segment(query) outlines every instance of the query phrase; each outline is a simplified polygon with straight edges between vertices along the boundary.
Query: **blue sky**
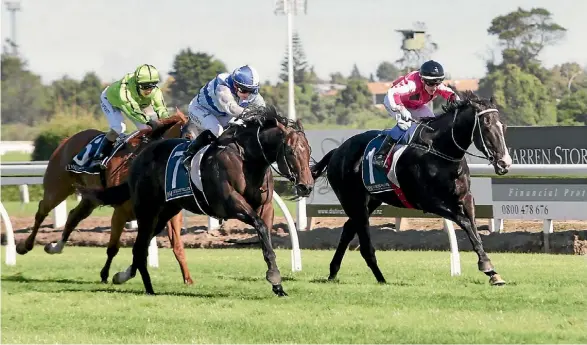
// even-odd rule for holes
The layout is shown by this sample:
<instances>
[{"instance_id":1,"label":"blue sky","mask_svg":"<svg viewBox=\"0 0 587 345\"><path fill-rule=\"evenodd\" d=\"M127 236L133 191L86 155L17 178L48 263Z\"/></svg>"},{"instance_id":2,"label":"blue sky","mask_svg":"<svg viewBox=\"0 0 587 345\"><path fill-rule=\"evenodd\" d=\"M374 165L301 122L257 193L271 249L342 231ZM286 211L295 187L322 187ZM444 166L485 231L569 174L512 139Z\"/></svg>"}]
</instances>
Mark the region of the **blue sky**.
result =
<instances>
[{"instance_id":1,"label":"blue sky","mask_svg":"<svg viewBox=\"0 0 587 345\"><path fill-rule=\"evenodd\" d=\"M17 40L30 69L41 76L46 83L66 74L79 79L85 72L94 70L105 81L117 79L140 63L152 63L165 74L170 70L174 55L184 48L211 53L232 69L241 64L251 64L258 69L262 80L277 81L280 70L280 63L286 50L287 17L274 15L274 0L109 0L93 1L71 0L20 0L22 11L17 13ZM308 60L320 77L327 78L330 73L339 71L348 75L355 62L364 76L374 72L381 61L394 61L401 57L401 36L395 29L411 28L415 21L425 22L432 38L440 47L432 57L441 62L452 78L478 78L485 74L484 56L496 45L496 40L486 33L493 17L521 8L543 7L553 13L554 21L568 29L566 37L560 44L546 49L539 57L547 67L569 61L587 65L587 50L584 46L587 23L583 17L587 10L587 1L515 0L478 1L452 0L448 1L344 0L308 0L308 13L294 17L294 25L300 35ZM9 14L2 5L2 41L10 35Z\"/></svg>"}]
</instances>

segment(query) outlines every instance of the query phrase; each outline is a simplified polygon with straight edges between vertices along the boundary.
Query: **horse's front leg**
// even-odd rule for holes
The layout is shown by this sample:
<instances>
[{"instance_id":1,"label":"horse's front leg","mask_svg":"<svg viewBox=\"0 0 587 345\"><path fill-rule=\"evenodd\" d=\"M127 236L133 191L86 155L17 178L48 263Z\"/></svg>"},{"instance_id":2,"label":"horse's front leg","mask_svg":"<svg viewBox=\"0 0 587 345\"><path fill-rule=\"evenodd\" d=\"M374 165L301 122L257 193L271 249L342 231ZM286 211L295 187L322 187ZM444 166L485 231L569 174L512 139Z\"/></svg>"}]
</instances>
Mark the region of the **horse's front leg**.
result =
<instances>
[{"instance_id":1,"label":"horse's front leg","mask_svg":"<svg viewBox=\"0 0 587 345\"><path fill-rule=\"evenodd\" d=\"M272 285L272 289L275 294L279 296L287 296L281 284L282 280L281 275L276 262L276 254L273 250L268 225L273 225L273 207L270 200L263 206L262 217L257 214L243 197L234 190L231 194L232 207L237 219L252 226L256 229L258 235L261 242L264 259L267 265L268 269L266 273L266 278Z\"/></svg>"},{"instance_id":2,"label":"horse's front leg","mask_svg":"<svg viewBox=\"0 0 587 345\"><path fill-rule=\"evenodd\" d=\"M436 214L446 219L453 221L466 232L469 239L475 252L478 256L478 269L490 277L489 284L496 285L506 284L494 269L490 259L485 251L475 223L474 208L474 202L471 194L467 190L461 199L461 202L447 203L442 200L432 199L428 199L423 206L424 211Z\"/></svg>"},{"instance_id":3,"label":"horse's front leg","mask_svg":"<svg viewBox=\"0 0 587 345\"><path fill-rule=\"evenodd\" d=\"M271 198L269 198L266 203L257 209L257 213L261 218L265 224L267 230L267 235L269 243L268 247L273 251L271 240L271 229L273 228L274 218L274 210ZM283 289L281 282L281 278L279 270L274 259L273 261L273 265L267 260L267 256L265 256L265 249L264 252L264 256L266 261L268 265L267 280L273 284L273 292L280 296L285 296L287 295ZM276 285L272 282L278 282ZM275 259L275 255L273 252L273 256Z\"/></svg>"},{"instance_id":4,"label":"horse's front leg","mask_svg":"<svg viewBox=\"0 0 587 345\"><path fill-rule=\"evenodd\" d=\"M456 221L459 226L466 232L474 250L478 256L478 269L490 277L489 284L496 285L504 285L505 281L501 277L494 269L494 267L483 247L482 241L478 232L475 220L475 208L474 199L469 190L464 196L462 200L462 207L460 211L458 209Z\"/></svg>"}]
</instances>

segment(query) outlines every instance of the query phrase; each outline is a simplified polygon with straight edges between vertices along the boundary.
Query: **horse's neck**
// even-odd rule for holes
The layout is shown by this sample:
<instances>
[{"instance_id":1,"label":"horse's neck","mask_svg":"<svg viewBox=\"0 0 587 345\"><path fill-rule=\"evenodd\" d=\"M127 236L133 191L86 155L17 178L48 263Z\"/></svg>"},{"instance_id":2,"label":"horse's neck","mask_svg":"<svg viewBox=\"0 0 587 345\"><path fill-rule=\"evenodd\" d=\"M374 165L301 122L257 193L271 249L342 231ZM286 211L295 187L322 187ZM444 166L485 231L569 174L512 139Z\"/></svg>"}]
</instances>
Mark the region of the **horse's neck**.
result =
<instances>
[{"instance_id":1,"label":"horse's neck","mask_svg":"<svg viewBox=\"0 0 587 345\"><path fill-rule=\"evenodd\" d=\"M267 167L275 162L277 155L277 151L281 142L281 136L276 131L280 130L276 128L272 128L270 129L262 130L259 132L255 129L247 133L247 135L242 135L237 141L243 148L247 160Z\"/></svg>"},{"instance_id":2,"label":"horse's neck","mask_svg":"<svg viewBox=\"0 0 587 345\"><path fill-rule=\"evenodd\" d=\"M455 111L445 115L434 124L433 128L436 127L434 132L435 134L432 140L433 142L433 147L438 151L446 155L457 159L459 158L463 158L465 153L462 149L466 150L472 143L471 137L474 125L475 125L475 117L471 114L469 109L461 109L454 119Z\"/></svg>"}]
</instances>

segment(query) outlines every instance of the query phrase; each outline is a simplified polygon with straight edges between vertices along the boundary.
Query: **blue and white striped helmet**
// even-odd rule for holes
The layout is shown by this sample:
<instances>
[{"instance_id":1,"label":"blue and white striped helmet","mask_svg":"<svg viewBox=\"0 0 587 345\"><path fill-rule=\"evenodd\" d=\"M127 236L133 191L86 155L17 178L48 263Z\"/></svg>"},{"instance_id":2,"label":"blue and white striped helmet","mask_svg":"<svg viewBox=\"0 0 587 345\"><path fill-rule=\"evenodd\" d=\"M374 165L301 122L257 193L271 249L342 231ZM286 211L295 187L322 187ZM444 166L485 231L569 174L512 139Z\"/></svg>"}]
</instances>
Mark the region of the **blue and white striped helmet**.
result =
<instances>
[{"instance_id":1,"label":"blue and white striped helmet","mask_svg":"<svg viewBox=\"0 0 587 345\"><path fill-rule=\"evenodd\" d=\"M257 93L259 89L259 76L256 70L252 67L248 65L244 65L234 70L232 74L232 78L237 87L241 89L246 92Z\"/></svg>"}]
</instances>

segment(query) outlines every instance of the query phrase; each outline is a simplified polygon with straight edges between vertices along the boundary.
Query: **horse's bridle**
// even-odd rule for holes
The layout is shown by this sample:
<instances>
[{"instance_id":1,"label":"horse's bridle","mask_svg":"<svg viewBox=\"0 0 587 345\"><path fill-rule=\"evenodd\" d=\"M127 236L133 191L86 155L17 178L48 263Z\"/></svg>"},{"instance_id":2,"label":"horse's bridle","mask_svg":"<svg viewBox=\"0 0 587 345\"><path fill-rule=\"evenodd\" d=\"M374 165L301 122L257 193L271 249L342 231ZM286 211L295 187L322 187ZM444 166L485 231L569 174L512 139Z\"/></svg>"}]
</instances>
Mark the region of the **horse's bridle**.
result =
<instances>
[{"instance_id":1,"label":"horse's bridle","mask_svg":"<svg viewBox=\"0 0 587 345\"><path fill-rule=\"evenodd\" d=\"M282 151L285 163L288 170L286 174L281 173L278 169L275 169L268 159L265 153L262 145L260 139L260 133L261 125L257 129L257 141L260 147L263 157L269 166L279 175L287 179L294 184L297 183L298 177L292 172L292 168L287 157L288 152L295 157L295 154L291 148L285 144L289 135L293 133L304 133L297 130L288 134L284 136L283 140L277 151L275 162L279 165L278 160Z\"/></svg>"},{"instance_id":2,"label":"horse's bridle","mask_svg":"<svg viewBox=\"0 0 587 345\"><path fill-rule=\"evenodd\" d=\"M480 116L492 112L499 112L498 109L490 108L476 113L475 116L475 122L472 130L471 137L471 142L473 142L474 138L475 127L479 129L479 133L483 147L484 152L487 156L482 156L474 154L463 148L457 143L454 134L454 125L451 129L451 135L453 142L457 148L466 154L487 160L492 163L494 162L495 158L490 152L486 146L485 142L479 121ZM447 155L432 148L430 144L427 146L411 143L414 147L422 149L428 152L438 156L446 160L454 162L459 162L463 159L457 159ZM453 118L453 125L456 121L456 118L460 109L456 109ZM422 139L421 136L422 132L420 132L420 139Z\"/></svg>"},{"instance_id":3,"label":"horse's bridle","mask_svg":"<svg viewBox=\"0 0 587 345\"><path fill-rule=\"evenodd\" d=\"M480 116L489 113L494 112L499 113L498 109L490 108L477 112L475 115L475 123L472 130L471 137L471 143L474 139L474 134L475 128L479 128L479 133L485 156L476 155L459 146L454 137L454 125L451 129L451 134L453 141L458 148L465 153L479 158L485 159L492 163L494 162L495 158L490 152L487 147L485 141L479 121ZM458 109L456 109L455 114L453 120L453 124L456 120L456 116L458 115Z\"/></svg>"}]
</instances>

